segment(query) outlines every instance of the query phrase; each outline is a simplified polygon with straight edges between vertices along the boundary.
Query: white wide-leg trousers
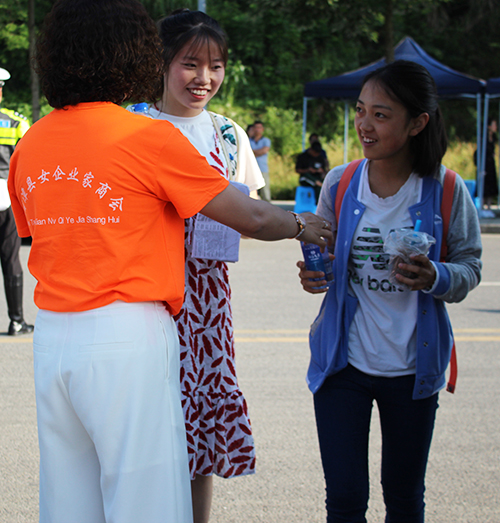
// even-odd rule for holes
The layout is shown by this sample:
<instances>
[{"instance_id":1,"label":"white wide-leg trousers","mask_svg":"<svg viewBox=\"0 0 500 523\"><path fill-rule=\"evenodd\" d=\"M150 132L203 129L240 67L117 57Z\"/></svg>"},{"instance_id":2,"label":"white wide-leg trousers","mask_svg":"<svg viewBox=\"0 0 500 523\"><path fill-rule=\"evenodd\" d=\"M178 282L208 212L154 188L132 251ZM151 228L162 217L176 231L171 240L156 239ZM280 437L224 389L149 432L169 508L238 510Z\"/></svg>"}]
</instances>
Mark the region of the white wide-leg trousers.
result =
<instances>
[{"instance_id":1,"label":"white wide-leg trousers","mask_svg":"<svg viewBox=\"0 0 500 523\"><path fill-rule=\"evenodd\" d=\"M62 313L40 310L36 320L34 339L34 367L40 454L40 523L192 523L192 511L185 429L180 397L179 372L179 343L174 321L160 302L130 303L118 301L101 308L77 313Z\"/></svg>"}]
</instances>

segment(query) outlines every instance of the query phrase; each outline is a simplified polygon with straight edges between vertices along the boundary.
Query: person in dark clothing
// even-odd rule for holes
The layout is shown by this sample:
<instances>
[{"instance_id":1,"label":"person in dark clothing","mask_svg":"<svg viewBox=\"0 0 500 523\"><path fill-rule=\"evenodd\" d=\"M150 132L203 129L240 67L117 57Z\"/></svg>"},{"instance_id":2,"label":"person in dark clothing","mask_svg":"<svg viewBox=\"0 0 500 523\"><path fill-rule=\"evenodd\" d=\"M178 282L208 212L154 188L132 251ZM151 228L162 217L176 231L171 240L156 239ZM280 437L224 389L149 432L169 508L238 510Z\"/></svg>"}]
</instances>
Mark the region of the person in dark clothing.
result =
<instances>
[{"instance_id":1,"label":"person in dark clothing","mask_svg":"<svg viewBox=\"0 0 500 523\"><path fill-rule=\"evenodd\" d=\"M21 239L18 235L9 197L8 195L7 182L10 160L17 142L26 133L30 126L26 118L17 112L0 107L0 260L2 268L5 292L10 323L8 329L8 335L14 336L33 332L35 326L25 323L23 315L23 273L19 256L21 244ZM10 72L0 67L0 104L2 100L4 82L10 78Z\"/></svg>"},{"instance_id":2,"label":"person in dark clothing","mask_svg":"<svg viewBox=\"0 0 500 523\"><path fill-rule=\"evenodd\" d=\"M494 154L495 154L495 146L498 139L497 132L498 130L497 121L489 116L488 121L488 135L486 145L486 150L485 173L483 183L483 193L484 203L487 209L490 209L494 199L498 197L498 184ZM474 164L477 165L477 151L474 151Z\"/></svg>"},{"instance_id":3,"label":"person in dark clothing","mask_svg":"<svg viewBox=\"0 0 500 523\"><path fill-rule=\"evenodd\" d=\"M330 169L329 161L327 155L326 151L322 148L321 149L321 153L325 161L325 172L328 173ZM315 133L311 133L309 137L309 142L311 146L315 142L320 142L319 135Z\"/></svg>"},{"instance_id":4,"label":"person in dark clothing","mask_svg":"<svg viewBox=\"0 0 500 523\"><path fill-rule=\"evenodd\" d=\"M299 175L299 185L314 188L316 201L318 201L321 189L326 172L325 158L322 154L323 149L322 148L320 142L316 141L311 144L310 148L298 155L296 163L296 171Z\"/></svg>"}]
</instances>

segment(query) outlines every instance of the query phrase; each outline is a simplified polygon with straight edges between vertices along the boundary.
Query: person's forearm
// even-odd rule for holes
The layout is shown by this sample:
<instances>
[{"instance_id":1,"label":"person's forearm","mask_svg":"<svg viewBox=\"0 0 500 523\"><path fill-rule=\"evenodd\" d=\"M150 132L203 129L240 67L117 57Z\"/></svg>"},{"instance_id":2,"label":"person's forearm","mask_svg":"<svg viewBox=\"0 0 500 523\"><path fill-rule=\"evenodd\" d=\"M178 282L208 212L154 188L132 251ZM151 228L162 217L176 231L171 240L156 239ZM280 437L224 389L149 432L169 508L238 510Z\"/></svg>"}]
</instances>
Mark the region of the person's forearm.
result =
<instances>
[{"instance_id":1,"label":"person's forearm","mask_svg":"<svg viewBox=\"0 0 500 523\"><path fill-rule=\"evenodd\" d=\"M201 213L236 230L246 236L262 240L270 241L288 238L294 238L300 231L298 224L294 215L264 201L251 199L233 187L229 186L212 200L202 209ZM303 218L306 222L306 226L301 238L305 241L323 246L325 242L321 240L321 236L331 238L331 233L327 229L323 220L309 213L304 213Z\"/></svg>"},{"instance_id":2,"label":"person's forearm","mask_svg":"<svg viewBox=\"0 0 500 523\"><path fill-rule=\"evenodd\" d=\"M223 192L218 195L202 209L201 213L236 230L244 235L263 240L274 240L294 237L299 231L294 217L280 208L263 201L250 199L232 186L228 186Z\"/></svg>"},{"instance_id":3,"label":"person's forearm","mask_svg":"<svg viewBox=\"0 0 500 523\"><path fill-rule=\"evenodd\" d=\"M270 149L269 147L264 147L262 148L253 150L255 156L258 157L262 156L268 153Z\"/></svg>"}]
</instances>

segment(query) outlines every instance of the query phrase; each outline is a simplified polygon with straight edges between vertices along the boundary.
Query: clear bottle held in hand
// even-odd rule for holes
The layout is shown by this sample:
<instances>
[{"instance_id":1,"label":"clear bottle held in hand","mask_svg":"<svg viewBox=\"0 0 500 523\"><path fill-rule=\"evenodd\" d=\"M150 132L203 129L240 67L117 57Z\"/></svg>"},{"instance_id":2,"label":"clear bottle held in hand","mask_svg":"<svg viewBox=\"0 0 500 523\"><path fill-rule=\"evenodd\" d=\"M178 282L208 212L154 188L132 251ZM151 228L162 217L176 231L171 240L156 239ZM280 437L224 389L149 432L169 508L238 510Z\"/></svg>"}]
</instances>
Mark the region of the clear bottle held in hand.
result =
<instances>
[{"instance_id":1,"label":"clear bottle held in hand","mask_svg":"<svg viewBox=\"0 0 500 523\"><path fill-rule=\"evenodd\" d=\"M387 236L384 243L384 252L390 255L389 264L389 268L390 272L389 281L394 284L404 288L409 288L397 279L396 275L400 274L408 278L414 279L416 277L415 273L403 270L399 268L399 263L412 264L416 264L410 256L421 254L427 256L432 245L436 243L435 238L428 234L420 231L421 220L417 220L414 228L404 228L392 230Z\"/></svg>"}]
</instances>

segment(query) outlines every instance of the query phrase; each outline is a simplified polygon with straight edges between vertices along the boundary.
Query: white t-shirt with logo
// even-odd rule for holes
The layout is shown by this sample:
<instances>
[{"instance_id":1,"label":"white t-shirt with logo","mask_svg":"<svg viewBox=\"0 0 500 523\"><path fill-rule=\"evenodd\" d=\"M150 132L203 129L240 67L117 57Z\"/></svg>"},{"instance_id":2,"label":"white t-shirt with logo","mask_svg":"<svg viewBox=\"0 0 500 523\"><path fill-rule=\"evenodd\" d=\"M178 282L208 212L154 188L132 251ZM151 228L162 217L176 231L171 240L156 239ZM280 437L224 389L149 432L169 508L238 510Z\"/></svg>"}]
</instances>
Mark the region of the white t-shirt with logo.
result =
<instances>
[{"instance_id":1,"label":"white t-shirt with logo","mask_svg":"<svg viewBox=\"0 0 500 523\"><path fill-rule=\"evenodd\" d=\"M358 198L366 207L352 241L348 267L350 292L358 298L359 302L349 333L349 363L361 371L371 375L392 377L416 373L416 330L418 293L401 288L389 282L388 256L383 251L384 239L391 230L404 227L414 228L408 208L421 200L422 180L413 172L406 182L395 195L385 198L380 198L371 191L368 180L368 171L369 161L365 163L361 176L358 193Z\"/></svg>"}]
</instances>

